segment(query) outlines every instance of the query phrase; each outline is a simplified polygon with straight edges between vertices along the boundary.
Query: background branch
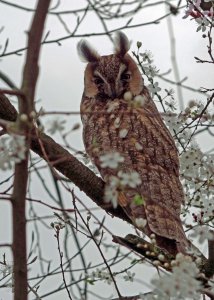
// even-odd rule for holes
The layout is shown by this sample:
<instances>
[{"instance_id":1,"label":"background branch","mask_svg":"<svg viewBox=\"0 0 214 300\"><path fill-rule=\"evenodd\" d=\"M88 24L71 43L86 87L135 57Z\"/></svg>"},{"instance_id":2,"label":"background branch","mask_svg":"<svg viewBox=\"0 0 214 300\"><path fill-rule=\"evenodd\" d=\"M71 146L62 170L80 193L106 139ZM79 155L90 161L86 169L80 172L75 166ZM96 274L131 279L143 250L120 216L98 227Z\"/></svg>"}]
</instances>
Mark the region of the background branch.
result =
<instances>
[{"instance_id":1,"label":"background branch","mask_svg":"<svg viewBox=\"0 0 214 300\"><path fill-rule=\"evenodd\" d=\"M28 289L27 280L27 248L26 241L27 237L26 230L26 219L25 212L26 196L28 177L28 159L29 157L31 122L23 122L21 121L17 123L17 128L23 132L26 138L26 145L25 159L15 165L14 186L13 193L11 199L12 206L13 230L13 246L12 244L14 263L13 267L14 277L14 300L27 300ZM19 96L19 111L20 115L24 114L28 117L33 109L34 103L34 97L38 74L38 60L43 30L47 12L51 0L44 1L40 0L37 5L37 7L29 34L28 47L22 82L21 91L24 96Z\"/></svg>"}]
</instances>

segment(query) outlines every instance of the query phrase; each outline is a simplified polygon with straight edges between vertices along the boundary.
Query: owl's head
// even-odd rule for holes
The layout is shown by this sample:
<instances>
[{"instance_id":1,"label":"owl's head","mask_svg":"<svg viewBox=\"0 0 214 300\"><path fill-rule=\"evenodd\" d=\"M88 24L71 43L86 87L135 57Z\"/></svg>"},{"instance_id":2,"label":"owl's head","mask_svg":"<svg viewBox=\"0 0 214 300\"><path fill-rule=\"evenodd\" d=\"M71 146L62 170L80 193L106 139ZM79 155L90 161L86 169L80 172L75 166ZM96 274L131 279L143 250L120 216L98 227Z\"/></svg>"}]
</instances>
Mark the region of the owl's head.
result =
<instances>
[{"instance_id":1,"label":"owl's head","mask_svg":"<svg viewBox=\"0 0 214 300\"><path fill-rule=\"evenodd\" d=\"M104 56L100 56L96 50L86 41L82 40L78 43L77 47L79 55L83 61L88 62L85 72L85 83L84 96L95 98L103 101L109 99L122 98L125 92L130 91L134 95L139 95L143 88L143 80L136 63L127 52L130 50L130 43L125 34L121 32L117 32L114 42L114 54Z\"/></svg>"}]
</instances>

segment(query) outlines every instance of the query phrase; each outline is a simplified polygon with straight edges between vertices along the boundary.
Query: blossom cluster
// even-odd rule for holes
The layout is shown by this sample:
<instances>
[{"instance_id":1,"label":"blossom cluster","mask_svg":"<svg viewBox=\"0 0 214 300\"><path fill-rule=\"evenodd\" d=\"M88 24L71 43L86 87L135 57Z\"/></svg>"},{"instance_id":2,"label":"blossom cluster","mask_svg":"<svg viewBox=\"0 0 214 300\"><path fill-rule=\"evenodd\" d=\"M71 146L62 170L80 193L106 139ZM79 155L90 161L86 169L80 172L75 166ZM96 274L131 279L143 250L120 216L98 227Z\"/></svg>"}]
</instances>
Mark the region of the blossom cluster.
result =
<instances>
[{"instance_id":1,"label":"blossom cluster","mask_svg":"<svg viewBox=\"0 0 214 300\"><path fill-rule=\"evenodd\" d=\"M197 278L199 274L199 270L194 262L190 256L185 256L180 253L176 255L176 260L172 262L172 274L166 274L158 278L154 278L152 281L155 287L155 292L157 296L155 299L159 300L166 299L171 297L176 300L177 299L200 299L200 293L199 291L201 287L201 283Z\"/></svg>"},{"instance_id":2,"label":"blossom cluster","mask_svg":"<svg viewBox=\"0 0 214 300\"><path fill-rule=\"evenodd\" d=\"M5 285L6 287L11 288L11 289L14 294L14 279L13 264L6 262L1 262L0 267L0 273L2 276L2 278L6 278L8 279L6 284Z\"/></svg>"},{"instance_id":3,"label":"blossom cluster","mask_svg":"<svg viewBox=\"0 0 214 300\"><path fill-rule=\"evenodd\" d=\"M211 19L214 15L212 0L205 0L202 2L202 0L195 0L191 1L191 3L187 1L187 9L185 12L184 19L190 16L194 19L198 25L197 30L195 31L200 31L205 32L207 28L207 27L210 23L210 20L207 18L211 17ZM210 2L210 5L204 5L203 6L203 2L206 4L206 3Z\"/></svg>"},{"instance_id":4,"label":"blossom cluster","mask_svg":"<svg viewBox=\"0 0 214 300\"><path fill-rule=\"evenodd\" d=\"M105 187L104 198L107 203L111 202L114 208L116 208L118 204L118 201L119 193L125 189L126 187L131 188L135 188L142 183L140 176L137 172L133 171L128 173L127 172L119 171L116 176L113 175L109 177L109 178Z\"/></svg>"},{"instance_id":5,"label":"blossom cluster","mask_svg":"<svg viewBox=\"0 0 214 300\"><path fill-rule=\"evenodd\" d=\"M196 142L192 128L211 123L211 118L204 104L195 100L190 102L183 112L178 115L173 110L169 110L164 116L165 122L170 132L175 139L175 142L180 154L180 173L184 189L186 201L186 208L182 211L186 214L189 210L193 206L199 209L203 215L203 222L206 222L212 219L214 208L213 193L214 195L213 175L214 169L213 165L214 159L212 152L208 153L203 153Z\"/></svg>"},{"instance_id":6,"label":"blossom cluster","mask_svg":"<svg viewBox=\"0 0 214 300\"><path fill-rule=\"evenodd\" d=\"M103 269L98 269L98 268L89 275L88 274L86 275L87 279L88 282L92 283L98 280L104 281L106 283L110 285L112 283L112 279L111 274L107 271Z\"/></svg>"},{"instance_id":7,"label":"blossom cluster","mask_svg":"<svg viewBox=\"0 0 214 300\"><path fill-rule=\"evenodd\" d=\"M152 53L151 52L146 50L143 52L139 52L139 48L140 49L142 45L139 41L137 44L138 49L138 53L136 54L135 55L137 59L143 73L146 77L147 78L149 83L147 86L148 89L152 98L154 98L154 96L158 97L159 100L165 101L166 106L169 105L169 107L174 107L175 104L173 96L174 92L171 88L170 90L165 89L166 94L165 95L163 99L161 97L159 93L162 90L158 82L153 79L158 75L159 71L155 65L152 63L154 62Z\"/></svg>"},{"instance_id":8,"label":"blossom cluster","mask_svg":"<svg viewBox=\"0 0 214 300\"><path fill-rule=\"evenodd\" d=\"M118 203L119 192L123 190L127 187L131 188L135 188L142 183L141 178L138 172L134 171L135 170L127 172L120 170L119 170L116 175L111 175L107 180L107 184L106 182L104 197L105 195L105 201L108 203L112 203L113 207L116 208ZM125 159L119 152L114 152L110 153L110 152L104 154L100 156L101 167L104 168L117 169L121 163L123 163Z\"/></svg>"},{"instance_id":9,"label":"blossom cluster","mask_svg":"<svg viewBox=\"0 0 214 300\"><path fill-rule=\"evenodd\" d=\"M50 134L54 134L58 132L61 132L65 130L65 126L66 122L64 119L55 118L55 119L50 120L47 125L47 130Z\"/></svg>"},{"instance_id":10,"label":"blossom cluster","mask_svg":"<svg viewBox=\"0 0 214 300\"><path fill-rule=\"evenodd\" d=\"M204 241L209 240L214 240L214 235L213 231L210 231L208 227L209 226L204 225L202 226L200 226L194 227L190 235L190 238L196 238L201 245Z\"/></svg>"},{"instance_id":11,"label":"blossom cluster","mask_svg":"<svg viewBox=\"0 0 214 300\"><path fill-rule=\"evenodd\" d=\"M1 137L0 140L0 169L4 170L11 169L13 163L18 163L25 159L26 146L25 145L25 136L15 134L11 134L11 135Z\"/></svg>"},{"instance_id":12,"label":"blossom cluster","mask_svg":"<svg viewBox=\"0 0 214 300\"><path fill-rule=\"evenodd\" d=\"M106 153L100 156L101 167L104 168L108 168L106 167L113 169L117 169L117 168L119 164L120 163L124 162L124 157L118 152L113 152L111 153Z\"/></svg>"},{"instance_id":13,"label":"blossom cluster","mask_svg":"<svg viewBox=\"0 0 214 300\"><path fill-rule=\"evenodd\" d=\"M112 273L112 276L105 268L104 270L102 267L102 269L97 268L96 270L91 272L91 274L87 274L86 277L87 282L91 283L92 284L97 281L100 280L109 285L111 285L113 281L112 277L113 274L114 277L119 274L117 273ZM134 281L135 273L133 273L130 271L126 271L125 275L123 275L123 279L126 281L132 282Z\"/></svg>"},{"instance_id":14,"label":"blossom cluster","mask_svg":"<svg viewBox=\"0 0 214 300\"><path fill-rule=\"evenodd\" d=\"M131 92L129 91L128 91L124 93L124 100L130 102L130 104L137 108L138 107L143 107L146 102L147 102L147 98L143 95L141 95L133 96Z\"/></svg>"},{"instance_id":15,"label":"blossom cluster","mask_svg":"<svg viewBox=\"0 0 214 300\"><path fill-rule=\"evenodd\" d=\"M186 202L188 206L194 206L200 209L203 214L203 222L202 223L210 220L213 218L214 206L213 196L214 194L214 189L212 177L213 177L213 169L212 167L214 159L212 154L203 154L198 147L192 147L181 155L181 169L182 175L184 179L184 189L186 196ZM191 155L191 158L188 156Z\"/></svg>"},{"instance_id":16,"label":"blossom cluster","mask_svg":"<svg viewBox=\"0 0 214 300\"><path fill-rule=\"evenodd\" d=\"M151 83L148 86L148 88L153 99L154 95L157 95L161 90L161 89L158 82L154 82L153 78L157 75L159 71L156 66L153 65L153 57L151 52L146 50L145 52L140 52L138 58L139 56L140 65L142 70L144 74L149 79L147 80ZM138 45L138 48L142 47L140 46L142 45Z\"/></svg>"}]
</instances>

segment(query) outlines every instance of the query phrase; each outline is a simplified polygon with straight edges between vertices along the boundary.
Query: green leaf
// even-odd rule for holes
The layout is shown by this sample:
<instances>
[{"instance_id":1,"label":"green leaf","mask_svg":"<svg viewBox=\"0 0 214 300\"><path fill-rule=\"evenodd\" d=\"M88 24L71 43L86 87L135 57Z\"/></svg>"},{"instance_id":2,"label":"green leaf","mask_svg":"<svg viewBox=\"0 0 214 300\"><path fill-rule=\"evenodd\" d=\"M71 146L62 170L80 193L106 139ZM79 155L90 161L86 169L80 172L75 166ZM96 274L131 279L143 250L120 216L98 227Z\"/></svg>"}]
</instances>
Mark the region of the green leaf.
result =
<instances>
[{"instance_id":1,"label":"green leaf","mask_svg":"<svg viewBox=\"0 0 214 300\"><path fill-rule=\"evenodd\" d=\"M91 285L94 285L94 280L88 279L86 279L87 283Z\"/></svg>"},{"instance_id":2,"label":"green leaf","mask_svg":"<svg viewBox=\"0 0 214 300\"><path fill-rule=\"evenodd\" d=\"M133 201L135 205L143 205L144 203L145 202L143 197L138 194L137 193L134 197Z\"/></svg>"}]
</instances>

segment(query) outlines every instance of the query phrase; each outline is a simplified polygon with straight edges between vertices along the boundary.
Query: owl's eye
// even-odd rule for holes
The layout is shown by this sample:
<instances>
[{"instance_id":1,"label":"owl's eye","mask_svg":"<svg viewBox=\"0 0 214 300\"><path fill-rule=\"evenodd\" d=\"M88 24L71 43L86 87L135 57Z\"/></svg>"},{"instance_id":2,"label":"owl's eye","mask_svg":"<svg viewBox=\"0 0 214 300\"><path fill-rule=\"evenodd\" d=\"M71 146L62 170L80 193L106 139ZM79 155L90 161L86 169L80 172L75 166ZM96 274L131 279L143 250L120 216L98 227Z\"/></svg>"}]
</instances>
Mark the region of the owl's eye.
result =
<instances>
[{"instance_id":1,"label":"owl's eye","mask_svg":"<svg viewBox=\"0 0 214 300\"><path fill-rule=\"evenodd\" d=\"M99 77L94 77L94 83L97 85L103 84L104 83L103 79L102 79Z\"/></svg>"},{"instance_id":2,"label":"owl's eye","mask_svg":"<svg viewBox=\"0 0 214 300\"><path fill-rule=\"evenodd\" d=\"M128 73L123 73L121 76L121 80L124 80L125 81L130 79L130 74Z\"/></svg>"}]
</instances>

